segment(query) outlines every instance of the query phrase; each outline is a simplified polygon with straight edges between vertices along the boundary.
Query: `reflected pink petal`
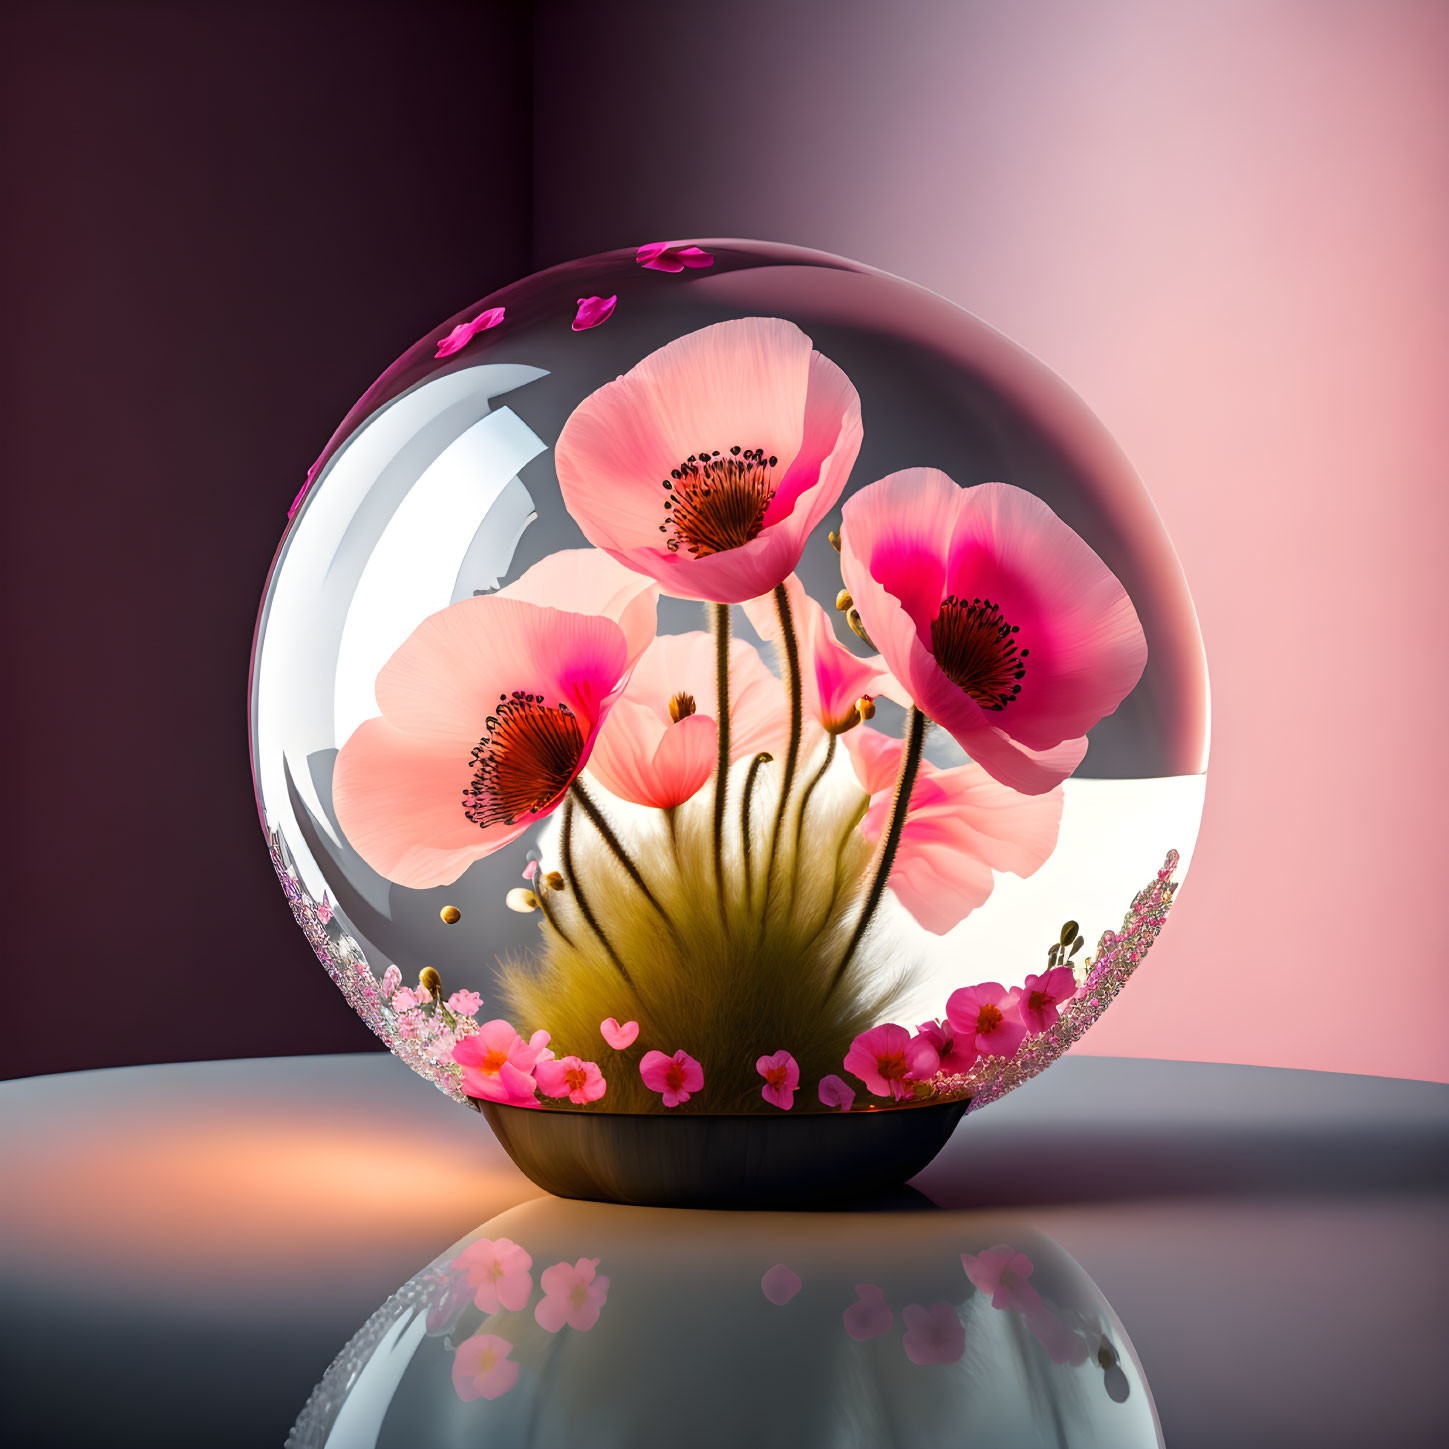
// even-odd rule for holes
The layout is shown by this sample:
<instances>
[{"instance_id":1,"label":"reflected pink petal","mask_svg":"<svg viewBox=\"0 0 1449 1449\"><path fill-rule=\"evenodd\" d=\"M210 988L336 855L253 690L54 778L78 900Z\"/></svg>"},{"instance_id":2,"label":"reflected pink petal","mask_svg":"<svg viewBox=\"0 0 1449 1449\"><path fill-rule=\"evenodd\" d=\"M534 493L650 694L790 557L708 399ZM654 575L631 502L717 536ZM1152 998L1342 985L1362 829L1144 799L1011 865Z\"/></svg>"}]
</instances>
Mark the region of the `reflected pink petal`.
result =
<instances>
[{"instance_id":1,"label":"reflected pink petal","mask_svg":"<svg viewBox=\"0 0 1449 1449\"><path fill-rule=\"evenodd\" d=\"M460 1400L471 1401L481 1398L491 1400L499 1397L514 1387L519 1377L519 1365L508 1358L513 1346L509 1342L494 1334L479 1334L465 1340L457 1349L452 1362L452 1382Z\"/></svg>"},{"instance_id":2,"label":"reflected pink petal","mask_svg":"<svg viewBox=\"0 0 1449 1449\"><path fill-rule=\"evenodd\" d=\"M825 1105L835 1107L843 1111L850 1111L857 1093L839 1076L831 1074L822 1078L818 1087L819 1100Z\"/></svg>"},{"instance_id":3,"label":"reflected pink petal","mask_svg":"<svg viewBox=\"0 0 1449 1449\"><path fill-rule=\"evenodd\" d=\"M663 242L654 242L639 247L635 257L638 264L647 268L676 274L685 268L700 268L712 266L714 260L713 255L696 246L684 246Z\"/></svg>"},{"instance_id":4,"label":"reflected pink petal","mask_svg":"<svg viewBox=\"0 0 1449 1449\"><path fill-rule=\"evenodd\" d=\"M434 359L439 359L455 354L460 351L478 334L500 324L504 319L506 309L500 306L484 310L470 321L458 324L438 344Z\"/></svg>"},{"instance_id":5,"label":"reflected pink petal","mask_svg":"<svg viewBox=\"0 0 1449 1449\"><path fill-rule=\"evenodd\" d=\"M765 1272L761 1280L761 1289L767 1299L776 1306L784 1306L800 1292L803 1285L801 1278L783 1263L777 1263Z\"/></svg>"},{"instance_id":6,"label":"reflected pink petal","mask_svg":"<svg viewBox=\"0 0 1449 1449\"><path fill-rule=\"evenodd\" d=\"M965 1350L965 1331L954 1306L946 1302L939 1302L929 1308L916 1304L907 1305L902 1314L906 1329L902 1339L907 1358L919 1365L937 1365L954 1363L961 1359Z\"/></svg>"},{"instance_id":7,"label":"reflected pink petal","mask_svg":"<svg viewBox=\"0 0 1449 1449\"><path fill-rule=\"evenodd\" d=\"M590 329L603 323L613 314L617 300L617 295L612 295L606 298L595 296L578 299L578 310L571 329L576 332Z\"/></svg>"},{"instance_id":8,"label":"reflected pink petal","mask_svg":"<svg viewBox=\"0 0 1449 1449\"><path fill-rule=\"evenodd\" d=\"M991 1297L992 1308L1030 1313L1041 1306L1040 1296L1029 1280L1034 1268L1032 1261L1024 1254L1005 1244L999 1244L976 1255L962 1254L961 1261L966 1274L976 1289Z\"/></svg>"},{"instance_id":9,"label":"reflected pink petal","mask_svg":"<svg viewBox=\"0 0 1449 1449\"><path fill-rule=\"evenodd\" d=\"M894 1323L894 1314L884 1299L883 1291L879 1286L869 1283L856 1284L857 1301L844 1310L842 1317L845 1330L850 1339L860 1342L869 1341L889 1331Z\"/></svg>"},{"instance_id":10,"label":"reflected pink petal","mask_svg":"<svg viewBox=\"0 0 1449 1449\"><path fill-rule=\"evenodd\" d=\"M599 1258L581 1258L574 1264L562 1261L544 1270L539 1277L544 1296L534 1309L535 1320L547 1333L558 1333L565 1325L583 1333L594 1327L606 1302L610 1279L596 1272Z\"/></svg>"}]
</instances>

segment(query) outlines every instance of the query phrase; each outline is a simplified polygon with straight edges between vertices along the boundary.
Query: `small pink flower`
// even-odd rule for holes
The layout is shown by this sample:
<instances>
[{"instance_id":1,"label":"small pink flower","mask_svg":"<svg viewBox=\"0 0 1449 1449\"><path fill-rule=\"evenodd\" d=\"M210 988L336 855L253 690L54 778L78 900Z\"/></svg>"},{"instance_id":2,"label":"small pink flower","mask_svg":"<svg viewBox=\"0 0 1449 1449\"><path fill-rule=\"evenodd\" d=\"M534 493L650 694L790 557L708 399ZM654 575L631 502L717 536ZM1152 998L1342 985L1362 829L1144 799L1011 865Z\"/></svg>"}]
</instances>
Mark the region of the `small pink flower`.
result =
<instances>
[{"instance_id":1,"label":"small pink flower","mask_svg":"<svg viewBox=\"0 0 1449 1449\"><path fill-rule=\"evenodd\" d=\"M416 1040L423 1032L427 1025L427 1020L420 1011L413 1009L402 1012L398 1017L396 1023L397 1034L404 1040Z\"/></svg>"},{"instance_id":2,"label":"small pink flower","mask_svg":"<svg viewBox=\"0 0 1449 1449\"><path fill-rule=\"evenodd\" d=\"M1019 989L1008 990L998 983L986 982L975 986L962 988L952 993L947 1002L947 1019L963 1046L973 1045L979 1054L1003 1057L1013 1057L1027 1033L1019 1009Z\"/></svg>"},{"instance_id":3,"label":"small pink flower","mask_svg":"<svg viewBox=\"0 0 1449 1449\"><path fill-rule=\"evenodd\" d=\"M783 1049L769 1056L761 1056L756 1063L757 1072L766 1080L761 1092L764 1100L781 1109L788 1111L793 1107L794 1095L798 1087L800 1075L798 1064L789 1052Z\"/></svg>"},{"instance_id":4,"label":"small pink flower","mask_svg":"<svg viewBox=\"0 0 1449 1449\"><path fill-rule=\"evenodd\" d=\"M1074 1331L1044 1304L1026 1312L1025 1319L1028 1329L1046 1349L1054 1363L1076 1366L1085 1362L1088 1356L1088 1346L1082 1335Z\"/></svg>"},{"instance_id":5,"label":"small pink flower","mask_svg":"<svg viewBox=\"0 0 1449 1449\"><path fill-rule=\"evenodd\" d=\"M856 1037L844 1061L845 1069L861 1080L875 1096L890 1096L898 1100L912 1096L910 1081L927 1079L938 1070L939 1060L930 1042L919 1036L913 1037L905 1028L895 1024L886 1024L871 1029Z\"/></svg>"},{"instance_id":6,"label":"small pink flower","mask_svg":"<svg viewBox=\"0 0 1449 1449\"><path fill-rule=\"evenodd\" d=\"M1075 975L1069 966L1057 966L1040 975L1027 975L1018 1000L1020 1016L1028 1031L1035 1035L1055 1024L1059 1017L1059 1007L1073 998L1077 990Z\"/></svg>"},{"instance_id":7,"label":"small pink flower","mask_svg":"<svg viewBox=\"0 0 1449 1449\"><path fill-rule=\"evenodd\" d=\"M331 923L334 913L325 894L322 900L314 909L318 920L324 926Z\"/></svg>"},{"instance_id":8,"label":"small pink flower","mask_svg":"<svg viewBox=\"0 0 1449 1449\"><path fill-rule=\"evenodd\" d=\"M662 1094L664 1105L670 1109L688 1100L692 1093L702 1089L704 1079L701 1064L681 1049L671 1057L657 1050L646 1053L640 1064L641 1077L648 1088Z\"/></svg>"},{"instance_id":9,"label":"small pink flower","mask_svg":"<svg viewBox=\"0 0 1449 1449\"><path fill-rule=\"evenodd\" d=\"M610 317L615 309L618 296L612 295L606 298L595 296L578 299L578 310L571 329L577 333L600 325Z\"/></svg>"},{"instance_id":10,"label":"small pink flower","mask_svg":"<svg viewBox=\"0 0 1449 1449\"><path fill-rule=\"evenodd\" d=\"M457 324L446 337L439 341L434 359L439 359L455 354L463 349L476 335L503 322L506 310L503 306L486 309L470 321Z\"/></svg>"},{"instance_id":11,"label":"small pink flower","mask_svg":"<svg viewBox=\"0 0 1449 1449\"><path fill-rule=\"evenodd\" d=\"M946 1302L939 1302L929 1308L916 1304L907 1305L902 1315L906 1328L903 1338L903 1345L908 1358L917 1365L935 1365L955 1363L961 1359L965 1350L965 1331L954 1306Z\"/></svg>"},{"instance_id":12,"label":"small pink flower","mask_svg":"<svg viewBox=\"0 0 1449 1449\"><path fill-rule=\"evenodd\" d=\"M466 1272L469 1284L473 1288L476 1307L490 1315L504 1309L519 1311L526 1307L533 1288L531 1254L507 1238L493 1240L481 1238L469 1244L453 1261L451 1266Z\"/></svg>"},{"instance_id":13,"label":"small pink flower","mask_svg":"<svg viewBox=\"0 0 1449 1449\"><path fill-rule=\"evenodd\" d=\"M472 1017L477 1015L482 1003L482 998L478 993L468 990L458 990L451 994L446 1003L449 1011L457 1015Z\"/></svg>"},{"instance_id":14,"label":"small pink flower","mask_svg":"<svg viewBox=\"0 0 1449 1449\"><path fill-rule=\"evenodd\" d=\"M457 1041L453 1033L443 1028L427 1046L426 1053L430 1060L441 1063L452 1061L452 1053Z\"/></svg>"},{"instance_id":15,"label":"small pink flower","mask_svg":"<svg viewBox=\"0 0 1449 1449\"><path fill-rule=\"evenodd\" d=\"M761 1289L767 1300L776 1306L784 1306L800 1292L803 1285L800 1277L785 1264L777 1263L765 1272L761 1280Z\"/></svg>"},{"instance_id":16,"label":"small pink flower","mask_svg":"<svg viewBox=\"0 0 1449 1449\"><path fill-rule=\"evenodd\" d=\"M382 995L387 998L391 998L401 984L402 976L399 967L394 964L387 966L380 983Z\"/></svg>"},{"instance_id":17,"label":"small pink flower","mask_svg":"<svg viewBox=\"0 0 1449 1449\"><path fill-rule=\"evenodd\" d=\"M581 1332L590 1330L597 1322L607 1298L609 1277L595 1274L599 1259L580 1258L575 1265L559 1262L544 1270L539 1280L545 1296L535 1306L534 1315L539 1325L550 1333L558 1333L565 1324Z\"/></svg>"},{"instance_id":18,"label":"small pink flower","mask_svg":"<svg viewBox=\"0 0 1449 1449\"><path fill-rule=\"evenodd\" d=\"M495 1018L455 1045L452 1059L463 1068L463 1091L471 1097L522 1106L536 1107L534 1070L548 1045L549 1038L547 1032L539 1031L527 1042L504 1020Z\"/></svg>"},{"instance_id":19,"label":"small pink flower","mask_svg":"<svg viewBox=\"0 0 1449 1449\"><path fill-rule=\"evenodd\" d=\"M615 1018L611 1017L601 1023L600 1032L606 1044L616 1051L625 1051L639 1036L639 1025L637 1021L629 1021L621 1026Z\"/></svg>"},{"instance_id":20,"label":"small pink flower","mask_svg":"<svg viewBox=\"0 0 1449 1449\"><path fill-rule=\"evenodd\" d=\"M639 247L636 256L637 263L646 268L677 274L686 267L694 269L712 266L714 260L713 255L696 246L685 246L664 242L654 242Z\"/></svg>"},{"instance_id":21,"label":"small pink flower","mask_svg":"<svg viewBox=\"0 0 1449 1449\"><path fill-rule=\"evenodd\" d=\"M576 1105L583 1105L605 1096L606 1082L597 1064L572 1055L554 1059L540 1060L534 1071L539 1088L545 1095L555 1098L566 1096Z\"/></svg>"},{"instance_id":22,"label":"small pink flower","mask_svg":"<svg viewBox=\"0 0 1449 1449\"><path fill-rule=\"evenodd\" d=\"M979 1054L967 1039L958 1040L954 1029L947 1019L922 1023L918 1029L921 1036L931 1044L938 1054L940 1071L955 1075L966 1073L978 1058Z\"/></svg>"},{"instance_id":23,"label":"small pink flower","mask_svg":"<svg viewBox=\"0 0 1449 1449\"><path fill-rule=\"evenodd\" d=\"M508 1358L513 1346L501 1337L490 1334L478 1334L467 1339L457 1348L452 1365L452 1381L459 1398L465 1401L496 1399L513 1388L519 1377L519 1365Z\"/></svg>"},{"instance_id":24,"label":"small pink flower","mask_svg":"<svg viewBox=\"0 0 1449 1449\"><path fill-rule=\"evenodd\" d=\"M894 1324L894 1314L884 1299L883 1290L874 1283L856 1284L857 1301L849 1306L842 1315L845 1331L850 1338L859 1342L869 1341L888 1332Z\"/></svg>"},{"instance_id":25,"label":"small pink flower","mask_svg":"<svg viewBox=\"0 0 1449 1449\"><path fill-rule=\"evenodd\" d=\"M1034 1266L1027 1256L1003 1243L975 1255L961 1254L963 1269L975 1288L990 1297L993 1308L1014 1310L1027 1313L1041 1306L1040 1296L1029 1282Z\"/></svg>"},{"instance_id":26,"label":"small pink flower","mask_svg":"<svg viewBox=\"0 0 1449 1449\"><path fill-rule=\"evenodd\" d=\"M818 1096L822 1104L846 1111L850 1111L857 1093L839 1076L831 1074L822 1078L818 1087Z\"/></svg>"},{"instance_id":27,"label":"small pink flower","mask_svg":"<svg viewBox=\"0 0 1449 1449\"><path fill-rule=\"evenodd\" d=\"M422 1004L430 998L414 988L402 987L393 992L391 1003L396 1012L404 1012Z\"/></svg>"}]
</instances>

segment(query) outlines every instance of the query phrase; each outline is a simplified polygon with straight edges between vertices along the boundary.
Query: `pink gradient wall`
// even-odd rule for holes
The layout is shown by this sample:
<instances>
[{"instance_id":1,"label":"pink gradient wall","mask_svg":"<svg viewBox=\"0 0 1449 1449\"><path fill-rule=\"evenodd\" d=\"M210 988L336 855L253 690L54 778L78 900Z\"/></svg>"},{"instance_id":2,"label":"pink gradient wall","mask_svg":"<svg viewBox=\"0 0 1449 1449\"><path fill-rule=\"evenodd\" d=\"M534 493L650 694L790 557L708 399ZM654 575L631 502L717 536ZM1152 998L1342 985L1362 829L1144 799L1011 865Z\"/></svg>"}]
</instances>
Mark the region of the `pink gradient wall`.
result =
<instances>
[{"instance_id":1,"label":"pink gradient wall","mask_svg":"<svg viewBox=\"0 0 1449 1449\"><path fill-rule=\"evenodd\" d=\"M1449 1080L1449 982L1442 891L1446 691L1443 600L1449 446L1449 7L1431 0L1219 0L1213 3L796 3L632 6L628 28L613 8L546 6L535 40L535 262L664 236L762 235L841 252L934 287L1015 338L1063 375L1103 419L1146 479L1179 550L1201 617L1215 690L1208 808L1197 859L1172 926L1148 967L1087 1042L1087 1051L1304 1067Z\"/></svg>"}]
</instances>

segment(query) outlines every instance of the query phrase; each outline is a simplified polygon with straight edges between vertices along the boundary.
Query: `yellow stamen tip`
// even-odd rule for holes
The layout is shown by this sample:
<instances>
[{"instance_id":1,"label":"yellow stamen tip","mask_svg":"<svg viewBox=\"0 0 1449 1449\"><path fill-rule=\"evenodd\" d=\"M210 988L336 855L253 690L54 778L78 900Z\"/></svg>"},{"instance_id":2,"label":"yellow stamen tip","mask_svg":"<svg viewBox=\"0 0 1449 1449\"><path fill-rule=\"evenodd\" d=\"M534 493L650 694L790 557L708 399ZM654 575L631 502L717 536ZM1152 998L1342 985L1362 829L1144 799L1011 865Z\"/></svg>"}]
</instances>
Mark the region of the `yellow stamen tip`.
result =
<instances>
[{"instance_id":1,"label":"yellow stamen tip","mask_svg":"<svg viewBox=\"0 0 1449 1449\"><path fill-rule=\"evenodd\" d=\"M838 592L835 602L836 610L844 612L853 608L853 601L851 596L847 590L843 589Z\"/></svg>"}]
</instances>

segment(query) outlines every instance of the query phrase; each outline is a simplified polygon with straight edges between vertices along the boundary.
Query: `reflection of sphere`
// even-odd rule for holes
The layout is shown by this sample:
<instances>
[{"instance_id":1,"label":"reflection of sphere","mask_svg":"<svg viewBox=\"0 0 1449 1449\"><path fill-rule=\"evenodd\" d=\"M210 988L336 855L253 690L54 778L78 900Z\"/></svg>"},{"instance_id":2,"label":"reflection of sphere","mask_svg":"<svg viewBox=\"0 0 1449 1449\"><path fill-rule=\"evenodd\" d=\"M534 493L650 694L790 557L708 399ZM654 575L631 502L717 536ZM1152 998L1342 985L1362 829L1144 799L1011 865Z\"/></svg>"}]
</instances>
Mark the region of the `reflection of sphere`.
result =
<instances>
[{"instance_id":1,"label":"reflection of sphere","mask_svg":"<svg viewBox=\"0 0 1449 1449\"><path fill-rule=\"evenodd\" d=\"M330 441L282 541L262 605L253 660L250 739L259 806L288 895L310 941L356 1008L401 1056L457 1094L451 1062L400 1032L381 981L393 962L409 986L425 966L440 972L443 994L470 989L486 999L480 1020L501 1012L493 963L539 942L540 914L504 908L532 849L552 868L559 819L552 817L442 886L400 886L369 866L339 825L332 780L339 749L380 707L373 688L380 669L429 614L507 585L544 557L587 542L563 505L554 460L560 430L581 401L672 339L733 317L787 317L848 377L860 396L865 437L840 500L903 467L937 467L963 486L999 479L1035 494L1103 560L1129 594L1147 640L1146 672L1116 710L1090 730L1090 752L1065 787L1056 846L1028 878L997 869L989 897L945 935L923 928L887 894L878 925L909 977L892 1017L908 1023L939 1016L951 989L986 976L1015 984L1037 971L1063 920L1080 920L1091 953L1103 929L1112 929L1171 848L1189 857L1200 813L1206 745L1206 682L1194 615L1175 557L1146 494L1101 428L1056 377L980 322L922 289L837 258L764 243L706 244L714 263L670 273L641 266L632 253L613 253L545 271L487 299L505 315L447 352L441 327L385 371ZM838 503L805 546L797 571L809 595L824 605L844 646L865 653L834 608L842 566L824 533L840 525ZM666 595L658 603L660 633L701 629L701 604ZM966 758L944 731L928 736L926 759L947 768ZM817 799L856 788L843 749ZM899 737L902 710L880 697L873 726ZM617 297L613 310L595 308L574 330L580 297ZM599 1052L598 1042L558 1041L559 1051ZM748 644L757 638L738 608L734 631ZM625 829L632 809L607 801Z\"/></svg>"},{"instance_id":2,"label":"reflection of sphere","mask_svg":"<svg viewBox=\"0 0 1449 1449\"><path fill-rule=\"evenodd\" d=\"M730 1214L704 1247L692 1214L562 1202L544 1198L504 1212L451 1249L391 1298L340 1356L299 1420L289 1444L567 1444L587 1440L598 1446L782 1444L812 1446L901 1444L1086 1445L1126 1449L1160 1444L1150 1393L1128 1336L1096 1286L1061 1248L1019 1221L925 1211L866 1215Z\"/></svg>"}]
</instances>

